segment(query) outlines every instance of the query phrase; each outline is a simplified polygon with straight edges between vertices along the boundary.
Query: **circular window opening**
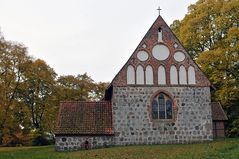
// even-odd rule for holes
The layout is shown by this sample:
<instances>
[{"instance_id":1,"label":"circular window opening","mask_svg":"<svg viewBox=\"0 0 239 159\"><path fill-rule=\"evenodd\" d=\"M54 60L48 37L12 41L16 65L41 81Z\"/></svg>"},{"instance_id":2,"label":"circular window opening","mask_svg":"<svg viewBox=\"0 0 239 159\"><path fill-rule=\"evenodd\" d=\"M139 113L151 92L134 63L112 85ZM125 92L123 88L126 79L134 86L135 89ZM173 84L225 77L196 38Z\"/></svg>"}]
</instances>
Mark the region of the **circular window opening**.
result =
<instances>
[{"instance_id":1,"label":"circular window opening","mask_svg":"<svg viewBox=\"0 0 239 159\"><path fill-rule=\"evenodd\" d=\"M174 59L178 62L180 62L184 61L185 57L185 54L182 52L181 51L177 51L174 55Z\"/></svg>"},{"instance_id":2,"label":"circular window opening","mask_svg":"<svg viewBox=\"0 0 239 159\"><path fill-rule=\"evenodd\" d=\"M139 51L137 54L137 58L141 61L146 61L148 58L149 57L147 52L145 51Z\"/></svg>"},{"instance_id":3,"label":"circular window opening","mask_svg":"<svg viewBox=\"0 0 239 159\"><path fill-rule=\"evenodd\" d=\"M170 52L167 46L158 44L159 45L155 45L152 50L152 54L154 58L156 58L158 60L166 60L169 56Z\"/></svg>"}]
</instances>

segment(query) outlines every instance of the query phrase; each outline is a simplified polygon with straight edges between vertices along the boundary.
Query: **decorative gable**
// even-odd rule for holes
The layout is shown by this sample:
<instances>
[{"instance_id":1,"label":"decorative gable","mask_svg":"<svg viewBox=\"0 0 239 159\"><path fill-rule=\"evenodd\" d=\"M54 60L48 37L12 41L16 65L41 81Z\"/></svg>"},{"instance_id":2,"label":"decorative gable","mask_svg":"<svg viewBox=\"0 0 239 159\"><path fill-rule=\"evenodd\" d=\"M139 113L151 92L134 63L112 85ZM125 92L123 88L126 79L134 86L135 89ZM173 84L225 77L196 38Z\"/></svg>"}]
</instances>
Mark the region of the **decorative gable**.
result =
<instances>
[{"instance_id":1,"label":"decorative gable","mask_svg":"<svg viewBox=\"0 0 239 159\"><path fill-rule=\"evenodd\" d=\"M182 85L195 86L211 86L210 82L197 65L192 59L186 51L182 45L162 18L163 17L159 16L158 17L144 37L138 46L129 59L113 80L112 83L115 86L139 85L168 86L178 86Z\"/></svg>"}]
</instances>

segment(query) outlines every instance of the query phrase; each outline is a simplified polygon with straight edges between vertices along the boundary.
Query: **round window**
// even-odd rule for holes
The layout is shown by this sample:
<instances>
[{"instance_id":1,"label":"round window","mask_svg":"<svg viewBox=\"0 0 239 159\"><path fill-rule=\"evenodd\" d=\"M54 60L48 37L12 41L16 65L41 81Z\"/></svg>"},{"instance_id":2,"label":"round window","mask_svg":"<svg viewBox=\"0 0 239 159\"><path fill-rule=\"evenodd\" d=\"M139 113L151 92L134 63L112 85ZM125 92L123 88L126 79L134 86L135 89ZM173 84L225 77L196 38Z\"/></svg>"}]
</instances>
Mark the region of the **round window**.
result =
<instances>
[{"instance_id":1,"label":"round window","mask_svg":"<svg viewBox=\"0 0 239 159\"><path fill-rule=\"evenodd\" d=\"M148 53L145 51L139 51L137 54L137 58L141 61L146 61L148 58Z\"/></svg>"},{"instance_id":2,"label":"round window","mask_svg":"<svg viewBox=\"0 0 239 159\"><path fill-rule=\"evenodd\" d=\"M174 55L174 59L178 62L182 62L185 58L185 54L183 52L179 51L177 51Z\"/></svg>"},{"instance_id":3,"label":"round window","mask_svg":"<svg viewBox=\"0 0 239 159\"><path fill-rule=\"evenodd\" d=\"M163 60L167 59L170 53L170 52L167 46L158 44L159 45L156 45L153 47L152 52L153 57L157 59L158 60Z\"/></svg>"}]
</instances>

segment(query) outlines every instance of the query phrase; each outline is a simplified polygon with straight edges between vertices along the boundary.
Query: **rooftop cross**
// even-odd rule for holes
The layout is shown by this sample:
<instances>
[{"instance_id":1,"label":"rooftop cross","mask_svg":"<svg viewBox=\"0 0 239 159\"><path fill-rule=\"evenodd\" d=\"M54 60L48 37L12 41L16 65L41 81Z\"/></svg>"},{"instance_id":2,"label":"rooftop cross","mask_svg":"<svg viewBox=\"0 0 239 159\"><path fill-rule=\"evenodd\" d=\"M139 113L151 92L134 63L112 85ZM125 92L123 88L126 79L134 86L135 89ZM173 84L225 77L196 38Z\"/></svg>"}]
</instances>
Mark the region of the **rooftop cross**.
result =
<instances>
[{"instance_id":1,"label":"rooftop cross","mask_svg":"<svg viewBox=\"0 0 239 159\"><path fill-rule=\"evenodd\" d=\"M159 16L160 14L161 9L162 10L160 7L160 5L157 10L159 11Z\"/></svg>"}]
</instances>

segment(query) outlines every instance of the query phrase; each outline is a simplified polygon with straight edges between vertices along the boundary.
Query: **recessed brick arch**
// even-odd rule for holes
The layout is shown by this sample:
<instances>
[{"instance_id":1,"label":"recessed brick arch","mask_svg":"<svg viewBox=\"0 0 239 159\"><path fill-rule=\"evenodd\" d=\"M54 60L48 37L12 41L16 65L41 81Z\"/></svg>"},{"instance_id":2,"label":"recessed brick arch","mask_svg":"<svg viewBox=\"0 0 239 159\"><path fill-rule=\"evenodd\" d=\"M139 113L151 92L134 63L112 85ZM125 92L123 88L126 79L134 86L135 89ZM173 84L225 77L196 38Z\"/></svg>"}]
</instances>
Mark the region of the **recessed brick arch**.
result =
<instances>
[{"instance_id":1,"label":"recessed brick arch","mask_svg":"<svg viewBox=\"0 0 239 159\"><path fill-rule=\"evenodd\" d=\"M160 89L154 93L153 94L150 99L147 105L148 107L148 115L150 119L151 122L175 122L177 118L178 107L177 102L177 101L171 93L163 89ZM157 97L160 93L164 94L166 96L170 99L171 99L172 103L172 119L160 119L154 120L152 117L152 103L155 97Z\"/></svg>"}]
</instances>

